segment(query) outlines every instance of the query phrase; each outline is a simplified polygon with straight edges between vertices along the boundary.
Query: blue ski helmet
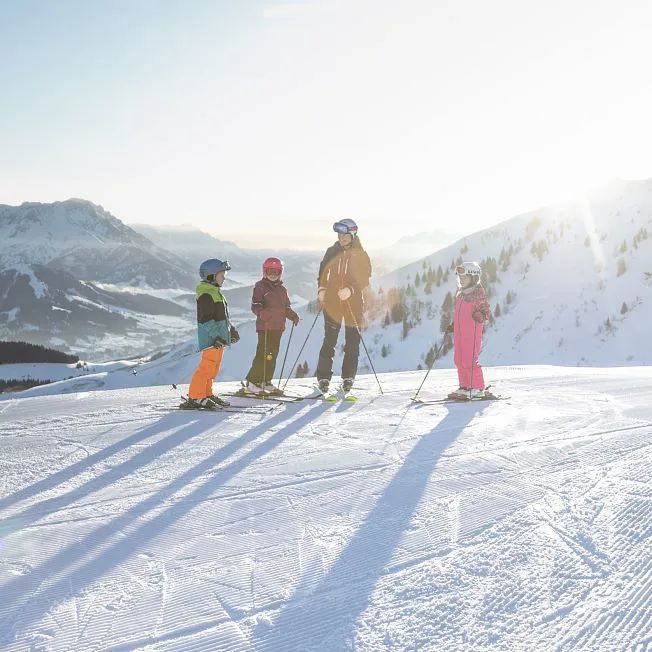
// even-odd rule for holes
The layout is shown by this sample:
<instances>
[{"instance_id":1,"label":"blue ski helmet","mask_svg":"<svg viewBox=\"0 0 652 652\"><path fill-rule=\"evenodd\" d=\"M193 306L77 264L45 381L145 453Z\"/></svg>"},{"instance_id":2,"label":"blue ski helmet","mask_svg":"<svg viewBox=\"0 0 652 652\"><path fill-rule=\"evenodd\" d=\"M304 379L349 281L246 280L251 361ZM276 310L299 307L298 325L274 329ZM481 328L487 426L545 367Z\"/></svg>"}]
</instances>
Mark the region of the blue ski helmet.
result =
<instances>
[{"instance_id":1,"label":"blue ski helmet","mask_svg":"<svg viewBox=\"0 0 652 652\"><path fill-rule=\"evenodd\" d=\"M333 224L333 230L339 234L350 234L354 236L357 235L358 227L354 220L348 218L338 221Z\"/></svg>"},{"instance_id":2,"label":"blue ski helmet","mask_svg":"<svg viewBox=\"0 0 652 652\"><path fill-rule=\"evenodd\" d=\"M231 269L231 267L228 261L224 261L217 259L208 259L201 264L199 270L199 274L202 280L208 280L208 276L213 276L222 271L227 271Z\"/></svg>"}]
</instances>

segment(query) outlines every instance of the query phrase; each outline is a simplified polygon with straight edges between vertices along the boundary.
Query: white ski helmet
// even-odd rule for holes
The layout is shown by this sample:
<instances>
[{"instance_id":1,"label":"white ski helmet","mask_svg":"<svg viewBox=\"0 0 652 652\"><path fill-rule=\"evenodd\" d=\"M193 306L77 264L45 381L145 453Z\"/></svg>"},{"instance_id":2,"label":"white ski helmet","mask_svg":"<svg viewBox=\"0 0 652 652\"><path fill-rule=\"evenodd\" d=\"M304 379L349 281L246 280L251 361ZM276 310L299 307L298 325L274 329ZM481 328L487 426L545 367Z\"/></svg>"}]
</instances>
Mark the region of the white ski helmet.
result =
<instances>
[{"instance_id":1,"label":"white ski helmet","mask_svg":"<svg viewBox=\"0 0 652 652\"><path fill-rule=\"evenodd\" d=\"M456 273L458 276L463 275L467 275L479 279L481 275L481 269L480 265L476 262L464 262L456 267Z\"/></svg>"}]
</instances>

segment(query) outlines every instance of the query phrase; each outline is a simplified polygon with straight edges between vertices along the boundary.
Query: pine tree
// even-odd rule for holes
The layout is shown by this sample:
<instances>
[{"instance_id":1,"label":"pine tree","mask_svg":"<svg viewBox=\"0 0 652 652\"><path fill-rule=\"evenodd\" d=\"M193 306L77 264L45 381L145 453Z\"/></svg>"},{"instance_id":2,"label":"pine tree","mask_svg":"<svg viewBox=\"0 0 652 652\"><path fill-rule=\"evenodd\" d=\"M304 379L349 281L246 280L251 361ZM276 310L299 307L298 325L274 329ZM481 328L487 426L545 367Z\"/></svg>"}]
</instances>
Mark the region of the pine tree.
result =
<instances>
[{"instance_id":1,"label":"pine tree","mask_svg":"<svg viewBox=\"0 0 652 652\"><path fill-rule=\"evenodd\" d=\"M623 315L628 312L628 307L625 301L624 301L621 307L620 313Z\"/></svg>"},{"instance_id":2,"label":"pine tree","mask_svg":"<svg viewBox=\"0 0 652 652\"><path fill-rule=\"evenodd\" d=\"M402 325L402 339L405 340L412 326L412 324L406 319L408 318L404 318Z\"/></svg>"},{"instance_id":3,"label":"pine tree","mask_svg":"<svg viewBox=\"0 0 652 652\"><path fill-rule=\"evenodd\" d=\"M436 276L436 283L438 287L441 283L443 276L444 273L441 264L440 264L437 269Z\"/></svg>"},{"instance_id":4,"label":"pine tree","mask_svg":"<svg viewBox=\"0 0 652 652\"><path fill-rule=\"evenodd\" d=\"M493 313L495 318L497 318L501 316L501 311L500 304L496 304L496 306Z\"/></svg>"},{"instance_id":5,"label":"pine tree","mask_svg":"<svg viewBox=\"0 0 652 652\"><path fill-rule=\"evenodd\" d=\"M440 332L444 333L447 329L449 326L451 322L451 317L450 313L443 312L441 316L440 323Z\"/></svg>"},{"instance_id":6,"label":"pine tree","mask_svg":"<svg viewBox=\"0 0 652 652\"><path fill-rule=\"evenodd\" d=\"M392 323L400 323L405 317L407 311L405 305L401 302L397 302L392 305L390 312Z\"/></svg>"}]
</instances>

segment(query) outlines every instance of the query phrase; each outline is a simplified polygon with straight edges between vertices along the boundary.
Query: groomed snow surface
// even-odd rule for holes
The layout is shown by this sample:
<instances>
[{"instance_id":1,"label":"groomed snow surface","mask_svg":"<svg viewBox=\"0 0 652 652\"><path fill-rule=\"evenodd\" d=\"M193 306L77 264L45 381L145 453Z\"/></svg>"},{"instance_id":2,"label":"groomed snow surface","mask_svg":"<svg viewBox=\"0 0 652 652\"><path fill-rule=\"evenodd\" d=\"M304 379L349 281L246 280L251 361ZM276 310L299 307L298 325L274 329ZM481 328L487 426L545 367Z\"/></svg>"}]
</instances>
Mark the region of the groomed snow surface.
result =
<instances>
[{"instance_id":1,"label":"groomed snow surface","mask_svg":"<svg viewBox=\"0 0 652 652\"><path fill-rule=\"evenodd\" d=\"M384 396L379 396L373 376L359 379L357 404L310 401L275 406L267 403L254 412L221 414L173 411L177 394L166 386L2 400L0 409L0 650L27 650L637 650L652 649L652 368L576 369L550 367L486 368L497 392L513 397L502 402L416 406L409 401L422 373L383 374ZM433 371L422 396L435 398L456 385L452 371ZM292 381L295 391L308 392L305 381Z\"/></svg>"}]
</instances>

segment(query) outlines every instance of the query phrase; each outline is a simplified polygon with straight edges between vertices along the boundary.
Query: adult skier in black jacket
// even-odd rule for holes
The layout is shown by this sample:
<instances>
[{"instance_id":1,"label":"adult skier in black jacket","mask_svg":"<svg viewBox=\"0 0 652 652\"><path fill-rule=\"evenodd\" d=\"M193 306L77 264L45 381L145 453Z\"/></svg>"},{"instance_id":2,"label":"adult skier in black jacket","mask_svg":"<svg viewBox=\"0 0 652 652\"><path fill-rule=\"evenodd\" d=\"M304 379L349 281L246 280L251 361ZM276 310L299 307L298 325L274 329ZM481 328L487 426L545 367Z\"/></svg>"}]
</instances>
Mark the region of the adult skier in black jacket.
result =
<instances>
[{"instance_id":1,"label":"adult skier in black jacket","mask_svg":"<svg viewBox=\"0 0 652 652\"><path fill-rule=\"evenodd\" d=\"M327 393L331 381L334 352L343 320L345 325L345 343L342 370L342 387L345 392L350 390L356 375L358 363L360 338L359 329L362 325L364 306L363 290L368 286L372 272L370 260L357 235L358 228L355 222L349 218L334 223L333 230L338 234L338 241L328 248L320 265L318 299L323 309L325 334L318 361L317 374L320 391Z\"/></svg>"}]
</instances>

